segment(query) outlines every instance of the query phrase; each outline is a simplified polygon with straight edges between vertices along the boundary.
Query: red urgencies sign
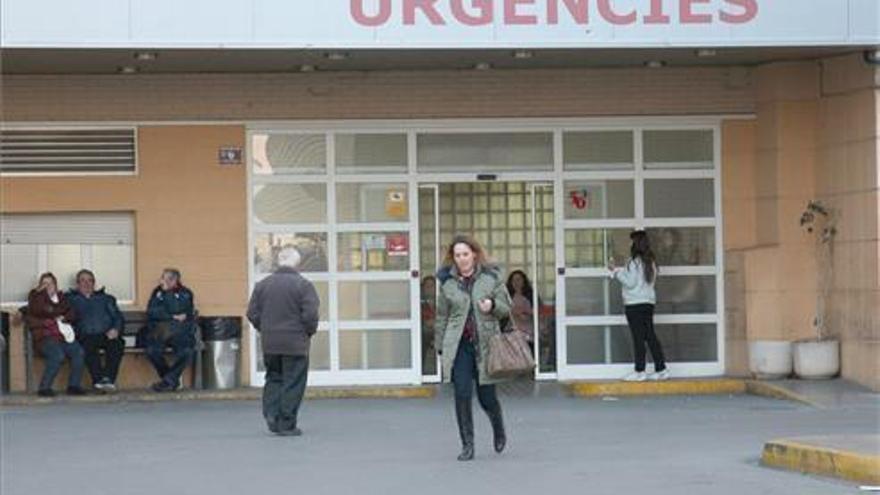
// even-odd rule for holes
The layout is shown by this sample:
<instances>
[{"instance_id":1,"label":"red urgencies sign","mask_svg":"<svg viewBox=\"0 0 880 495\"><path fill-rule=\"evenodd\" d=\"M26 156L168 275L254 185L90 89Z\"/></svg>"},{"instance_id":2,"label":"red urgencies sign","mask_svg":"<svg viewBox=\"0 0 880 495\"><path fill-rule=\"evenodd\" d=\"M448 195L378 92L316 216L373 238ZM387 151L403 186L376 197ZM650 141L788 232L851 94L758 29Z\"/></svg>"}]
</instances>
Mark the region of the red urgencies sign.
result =
<instances>
[{"instance_id":1,"label":"red urgencies sign","mask_svg":"<svg viewBox=\"0 0 880 495\"><path fill-rule=\"evenodd\" d=\"M615 0L350 0L350 14L355 22L366 27L384 26L394 16L401 19L404 26L427 22L438 26L449 25L484 26L499 22L505 25L556 25L566 17L579 25L588 25L597 19L615 25L631 25L639 23L647 25L680 24L746 24L758 16L758 0L677 0L677 11L671 12L662 0L642 0L642 9L624 8L615 5ZM449 9L438 9L445 3ZM443 11L450 12L444 16Z\"/></svg>"}]
</instances>

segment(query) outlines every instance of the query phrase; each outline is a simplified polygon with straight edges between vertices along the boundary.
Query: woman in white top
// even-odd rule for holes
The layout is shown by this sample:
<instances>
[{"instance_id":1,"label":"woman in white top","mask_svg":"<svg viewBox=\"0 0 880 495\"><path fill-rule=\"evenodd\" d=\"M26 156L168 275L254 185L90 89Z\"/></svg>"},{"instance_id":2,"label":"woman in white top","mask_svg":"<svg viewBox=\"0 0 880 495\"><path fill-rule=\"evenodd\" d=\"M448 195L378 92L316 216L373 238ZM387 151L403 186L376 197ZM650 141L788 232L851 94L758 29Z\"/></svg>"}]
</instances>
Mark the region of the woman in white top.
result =
<instances>
[{"instance_id":1,"label":"woman in white top","mask_svg":"<svg viewBox=\"0 0 880 495\"><path fill-rule=\"evenodd\" d=\"M623 378L627 381L666 380L669 376L661 344L655 333L653 319L656 297L654 286L658 272L655 256L651 249L647 234L642 230L635 230L630 235L632 242L630 259L622 266L616 266L613 259L609 261L610 276L621 283L626 316L633 340L635 371ZM647 375L645 371L646 363L646 343L650 350L654 363L654 373Z\"/></svg>"}]
</instances>

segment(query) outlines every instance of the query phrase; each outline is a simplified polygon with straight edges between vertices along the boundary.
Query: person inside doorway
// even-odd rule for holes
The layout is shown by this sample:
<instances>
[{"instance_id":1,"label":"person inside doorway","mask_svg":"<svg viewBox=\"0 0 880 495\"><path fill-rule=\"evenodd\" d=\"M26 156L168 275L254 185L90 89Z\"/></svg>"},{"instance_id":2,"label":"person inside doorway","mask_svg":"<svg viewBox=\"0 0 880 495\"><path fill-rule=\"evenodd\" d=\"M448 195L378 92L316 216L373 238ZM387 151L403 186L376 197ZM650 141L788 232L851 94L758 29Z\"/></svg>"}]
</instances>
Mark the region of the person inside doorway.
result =
<instances>
[{"instance_id":1,"label":"person inside doorway","mask_svg":"<svg viewBox=\"0 0 880 495\"><path fill-rule=\"evenodd\" d=\"M166 268L162 273L159 284L153 291L149 301L147 310L148 324L148 334L145 347L145 353L156 370L160 380L152 385L151 389L156 392L168 392L176 390L180 385L180 377L194 355L196 343L196 330L193 292L183 285L180 272L173 268ZM174 353L173 363L169 366L164 356L166 346L170 346Z\"/></svg>"},{"instance_id":2,"label":"person inside doorway","mask_svg":"<svg viewBox=\"0 0 880 495\"><path fill-rule=\"evenodd\" d=\"M472 394L476 382L478 401L492 423L494 449L499 454L505 449L506 439L501 407L497 397L495 386L499 379L488 376L489 339L501 331L500 321L510 317L510 299L503 279L497 268L488 264L486 255L478 242L470 237L458 234L449 245L442 268L438 272L438 291L435 340L441 351L443 369L442 377L445 382L451 381L454 385L455 408L462 448L458 461L471 461L474 457L474 430L472 412Z\"/></svg>"},{"instance_id":3,"label":"person inside doorway","mask_svg":"<svg viewBox=\"0 0 880 495\"><path fill-rule=\"evenodd\" d=\"M436 350L434 340L436 312L436 280L434 276L427 276L422 279L420 290L420 306L422 337L422 360L423 374L428 375L432 375L436 373Z\"/></svg>"},{"instance_id":4,"label":"person inside doorway","mask_svg":"<svg viewBox=\"0 0 880 495\"><path fill-rule=\"evenodd\" d=\"M669 378L669 372L666 366L662 346L655 332L653 318L656 301L655 284L658 273L658 266L647 235L644 230L635 230L630 235L631 242L630 257L622 266L616 266L614 258L609 259L609 276L621 283L626 317L631 333L634 352L635 368L633 372L624 377L625 381L665 380ZM650 349L654 364L654 373L647 375L645 371L646 365L646 342Z\"/></svg>"},{"instance_id":5,"label":"person inside doorway","mask_svg":"<svg viewBox=\"0 0 880 495\"><path fill-rule=\"evenodd\" d=\"M515 270L509 276L507 282L507 288L511 298L511 321L515 330L521 332L534 351L534 327L533 288L531 283L525 272L521 270Z\"/></svg>"}]
</instances>

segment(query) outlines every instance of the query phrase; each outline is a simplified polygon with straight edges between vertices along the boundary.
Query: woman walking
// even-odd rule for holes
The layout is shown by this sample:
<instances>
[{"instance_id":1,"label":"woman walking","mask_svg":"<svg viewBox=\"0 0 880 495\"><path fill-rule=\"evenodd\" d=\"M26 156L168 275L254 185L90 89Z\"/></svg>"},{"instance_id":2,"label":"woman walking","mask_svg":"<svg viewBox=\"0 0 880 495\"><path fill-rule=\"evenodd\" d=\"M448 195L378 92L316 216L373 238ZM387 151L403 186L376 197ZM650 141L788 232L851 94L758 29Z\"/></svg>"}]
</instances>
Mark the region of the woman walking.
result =
<instances>
[{"instance_id":1,"label":"woman walking","mask_svg":"<svg viewBox=\"0 0 880 495\"><path fill-rule=\"evenodd\" d=\"M476 382L478 401L492 423L494 450L499 453L505 448L506 440L501 408L494 385L499 381L488 376L489 337L501 331L499 321L510 316L510 299L503 280L496 267L490 266L480 245L470 237L459 235L454 238L447 251L444 263L437 276L438 286L437 311L435 325L435 341L441 353L443 381L454 383L455 410L462 446L458 461L468 461L474 458L474 432L472 412L473 387Z\"/></svg>"},{"instance_id":2,"label":"woman walking","mask_svg":"<svg viewBox=\"0 0 880 495\"><path fill-rule=\"evenodd\" d=\"M525 273L521 270L515 270L509 276L506 284L511 300L511 316L516 330L522 333L528 343L533 346L534 337L533 302L533 289L530 281Z\"/></svg>"},{"instance_id":3,"label":"woman walking","mask_svg":"<svg viewBox=\"0 0 880 495\"><path fill-rule=\"evenodd\" d=\"M632 335L635 364L635 371L623 378L626 381L665 380L669 378L661 344L655 333L653 319L656 300L655 285L658 269L647 235L644 230L637 230L629 234L632 242L630 259L621 267L616 266L613 259L609 260L610 276L621 283L627 321ZM646 360L646 342L650 350L654 363L654 373L649 375L645 374Z\"/></svg>"}]
</instances>

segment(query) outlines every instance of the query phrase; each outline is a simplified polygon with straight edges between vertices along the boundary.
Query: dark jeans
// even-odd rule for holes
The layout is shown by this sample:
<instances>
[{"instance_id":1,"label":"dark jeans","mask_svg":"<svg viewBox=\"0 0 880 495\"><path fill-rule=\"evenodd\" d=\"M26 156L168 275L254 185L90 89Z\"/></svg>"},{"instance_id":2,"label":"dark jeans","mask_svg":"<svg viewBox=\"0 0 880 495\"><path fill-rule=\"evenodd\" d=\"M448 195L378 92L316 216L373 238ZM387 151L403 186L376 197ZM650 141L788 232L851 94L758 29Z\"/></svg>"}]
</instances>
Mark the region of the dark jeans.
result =
<instances>
[{"instance_id":1,"label":"dark jeans","mask_svg":"<svg viewBox=\"0 0 880 495\"><path fill-rule=\"evenodd\" d=\"M264 362L266 370L263 394L263 415L271 429L277 428L278 431L291 430L297 426L298 412L305 392L307 381L309 362L308 356L292 356L273 354L264 354Z\"/></svg>"},{"instance_id":2,"label":"dark jeans","mask_svg":"<svg viewBox=\"0 0 880 495\"><path fill-rule=\"evenodd\" d=\"M462 339L459 344L452 370L452 381L454 385L454 391L456 400L470 403L472 399L474 386L478 379L478 372L476 358L476 350L474 344L466 339ZM500 407L497 397L495 384L488 385L477 385L477 395L479 403L483 410L487 412L493 411Z\"/></svg>"},{"instance_id":3,"label":"dark jeans","mask_svg":"<svg viewBox=\"0 0 880 495\"><path fill-rule=\"evenodd\" d=\"M125 345L121 335L114 339L109 339L104 333L99 334L93 334L81 335L78 340L85 353L85 362L91 376L93 384L96 384L104 378L109 379L112 384L116 382L119 368L124 353ZM103 348L105 355L102 363L101 349Z\"/></svg>"},{"instance_id":4,"label":"dark jeans","mask_svg":"<svg viewBox=\"0 0 880 495\"><path fill-rule=\"evenodd\" d=\"M184 370L189 364L195 352L195 335L188 329L182 329L173 332L168 340L162 341L151 336L146 341L145 353L157 372L161 380L172 387L177 387L180 382L180 377ZM169 366L164 356L166 345L173 349L173 364Z\"/></svg>"},{"instance_id":5,"label":"dark jeans","mask_svg":"<svg viewBox=\"0 0 880 495\"><path fill-rule=\"evenodd\" d=\"M632 337L635 363L635 371L640 372L645 371L646 363L646 354L645 343L647 342L657 372L664 370L666 366L661 344L655 333L653 320L654 310L654 304L637 304L625 306L625 313Z\"/></svg>"},{"instance_id":6,"label":"dark jeans","mask_svg":"<svg viewBox=\"0 0 880 495\"><path fill-rule=\"evenodd\" d=\"M82 348L77 342L69 343L46 339L40 345L40 353L45 357L45 369L39 385L39 390L46 390L51 389L54 381L66 356L70 361L70 373L68 383L69 387L80 387L83 372L84 362L84 353Z\"/></svg>"}]
</instances>

